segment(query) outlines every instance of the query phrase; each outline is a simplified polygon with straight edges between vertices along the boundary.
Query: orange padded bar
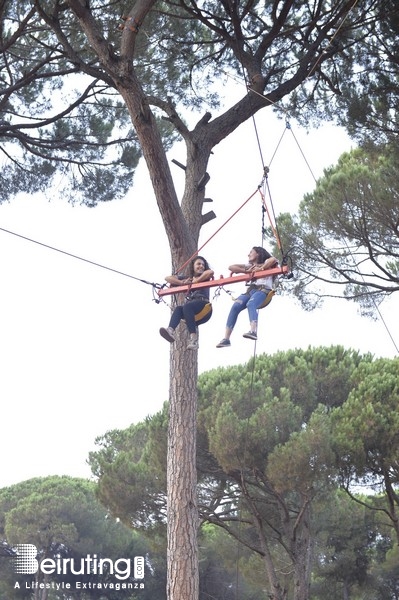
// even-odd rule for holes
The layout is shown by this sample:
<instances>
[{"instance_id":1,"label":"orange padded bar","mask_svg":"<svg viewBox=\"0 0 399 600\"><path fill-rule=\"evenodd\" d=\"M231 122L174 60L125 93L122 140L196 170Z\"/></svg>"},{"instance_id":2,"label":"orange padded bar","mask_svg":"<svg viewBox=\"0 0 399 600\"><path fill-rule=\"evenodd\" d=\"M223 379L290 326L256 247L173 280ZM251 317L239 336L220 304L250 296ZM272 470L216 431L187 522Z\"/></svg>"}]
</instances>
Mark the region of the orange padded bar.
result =
<instances>
[{"instance_id":1,"label":"orange padded bar","mask_svg":"<svg viewBox=\"0 0 399 600\"><path fill-rule=\"evenodd\" d=\"M285 264L284 266L256 272L257 273L240 274L232 276L226 277L221 276L221 279L215 279L195 284L167 287L158 290L158 294L161 298L163 296L206 288L221 286L234 283L242 282L246 282L248 283L259 278L277 275L286 274L290 271Z\"/></svg>"}]
</instances>

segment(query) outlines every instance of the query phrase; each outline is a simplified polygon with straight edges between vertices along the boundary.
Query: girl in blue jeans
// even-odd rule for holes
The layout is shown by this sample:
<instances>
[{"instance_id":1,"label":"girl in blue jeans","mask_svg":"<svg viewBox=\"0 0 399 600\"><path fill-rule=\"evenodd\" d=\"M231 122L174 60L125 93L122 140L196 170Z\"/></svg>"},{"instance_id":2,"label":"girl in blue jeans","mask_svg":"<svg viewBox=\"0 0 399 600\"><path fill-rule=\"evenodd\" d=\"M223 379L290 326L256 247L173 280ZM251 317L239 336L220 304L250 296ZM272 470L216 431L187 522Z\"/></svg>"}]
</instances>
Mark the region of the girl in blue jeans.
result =
<instances>
[{"instance_id":1,"label":"girl in blue jeans","mask_svg":"<svg viewBox=\"0 0 399 600\"><path fill-rule=\"evenodd\" d=\"M224 338L217 344L217 348L227 347L231 345L230 338L240 312L247 308L248 310L250 325L250 331L242 336L253 340L257 339L258 310L264 302L268 294L273 287L273 276L267 276L261 278L255 279L253 284L250 284L247 291L239 296L235 301L229 313L227 320ZM248 256L249 262L245 264L234 264L229 267L230 273L253 273L272 268L278 263L277 259L269 254L264 248L255 246L251 250Z\"/></svg>"}]
</instances>

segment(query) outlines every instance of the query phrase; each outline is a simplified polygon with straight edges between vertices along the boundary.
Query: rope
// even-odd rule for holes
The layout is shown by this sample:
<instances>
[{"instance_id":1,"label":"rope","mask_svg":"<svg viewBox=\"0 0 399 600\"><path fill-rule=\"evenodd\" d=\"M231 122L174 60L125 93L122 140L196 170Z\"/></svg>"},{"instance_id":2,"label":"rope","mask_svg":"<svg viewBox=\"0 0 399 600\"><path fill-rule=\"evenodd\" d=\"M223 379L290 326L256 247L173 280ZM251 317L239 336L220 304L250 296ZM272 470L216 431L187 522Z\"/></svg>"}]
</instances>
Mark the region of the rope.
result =
<instances>
[{"instance_id":1,"label":"rope","mask_svg":"<svg viewBox=\"0 0 399 600\"><path fill-rule=\"evenodd\" d=\"M286 122L286 127L285 127L281 136L279 140L275 149L274 153L273 153L269 163L269 168L279 148L286 131L290 128L290 126L288 120Z\"/></svg>"},{"instance_id":2,"label":"rope","mask_svg":"<svg viewBox=\"0 0 399 600\"><path fill-rule=\"evenodd\" d=\"M385 328L385 329L389 336L395 348L397 353L399 354L399 350L398 346L395 341L380 311L378 306L373 297L373 301L374 307L379 316L380 320L381 320Z\"/></svg>"},{"instance_id":3,"label":"rope","mask_svg":"<svg viewBox=\"0 0 399 600\"><path fill-rule=\"evenodd\" d=\"M177 269L177 273L183 270L192 259L212 240L231 219L251 200L257 192L258 188L245 200L245 201L218 229L206 240L202 246L198 248L194 254L184 263Z\"/></svg>"},{"instance_id":4,"label":"rope","mask_svg":"<svg viewBox=\"0 0 399 600\"><path fill-rule=\"evenodd\" d=\"M304 153L290 125L288 124L287 126L290 130L293 137L304 160L315 182L317 182L316 178Z\"/></svg>"},{"instance_id":5,"label":"rope","mask_svg":"<svg viewBox=\"0 0 399 600\"><path fill-rule=\"evenodd\" d=\"M99 263L79 256L33 239L1 227L0 226L0 231L10 234L29 242L34 243L38 245L51 250L98 267L115 273L141 282L152 286L157 289L160 289L165 286L162 284L151 282L134 276L110 267L103 265Z\"/></svg>"},{"instance_id":6,"label":"rope","mask_svg":"<svg viewBox=\"0 0 399 600\"><path fill-rule=\"evenodd\" d=\"M239 526L237 538L236 559L236 587L235 594L236 600L238 599L239 573L239 561L241 553L240 550L240 533L242 525L242 510L244 483L244 474L246 467L246 459L249 434L249 423L253 401L254 380L255 376L256 356L256 346L257 342L255 340L253 354L253 361L251 373L251 377L249 399L249 406L250 410L248 412L244 437L244 442L243 455L244 459L242 467L240 471L241 485L242 492L240 496L238 511L238 516Z\"/></svg>"},{"instance_id":7,"label":"rope","mask_svg":"<svg viewBox=\"0 0 399 600\"><path fill-rule=\"evenodd\" d=\"M277 245L281 253L283 260L284 258L284 254L282 246L281 238L279 233L273 203L271 196L270 188L268 184L268 178L266 174L265 181L265 186L268 191L269 198L271 207L273 213L274 225L272 220L265 200L265 196L263 192L259 190L262 199L263 207L264 212L268 215L270 226L275 237ZM262 226L262 238L263 240L264 231Z\"/></svg>"}]
</instances>

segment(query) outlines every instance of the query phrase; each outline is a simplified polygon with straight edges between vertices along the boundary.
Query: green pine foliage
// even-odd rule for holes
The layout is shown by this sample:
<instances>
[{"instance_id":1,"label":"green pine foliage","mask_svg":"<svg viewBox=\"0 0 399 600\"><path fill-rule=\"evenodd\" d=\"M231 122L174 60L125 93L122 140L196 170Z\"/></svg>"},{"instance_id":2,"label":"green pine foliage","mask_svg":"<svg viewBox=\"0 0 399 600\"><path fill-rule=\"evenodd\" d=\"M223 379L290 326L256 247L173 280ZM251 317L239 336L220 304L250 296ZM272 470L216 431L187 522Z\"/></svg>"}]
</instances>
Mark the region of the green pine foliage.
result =
<instances>
[{"instance_id":1,"label":"green pine foliage","mask_svg":"<svg viewBox=\"0 0 399 600\"><path fill-rule=\"evenodd\" d=\"M399 194L398 179L399 155L395 145L382 146L365 146L344 154L339 159L337 164L325 170L323 177L319 179L313 192L304 196L297 215L284 214L278 218L279 228L283 233L284 247L291 248L297 277L290 291L298 297L306 308L312 308L328 295L356 301L364 314L373 316L377 302L399 290L399 252L398 219Z\"/></svg>"},{"instance_id":2,"label":"green pine foliage","mask_svg":"<svg viewBox=\"0 0 399 600\"><path fill-rule=\"evenodd\" d=\"M203 531L200 546L209 577L214 577L214 551L223 565L223 577L235 567L247 598L262 589L285 595L289 600L329 598L336 599L347 593L356 595L379 586L381 573L395 544L395 528L386 526L390 503L395 502L399 481L396 466L398 447L397 360L379 359L337 346L329 348L309 348L258 356L247 364L213 370L200 376L197 445L198 502ZM112 432L98 441L99 449L90 456L99 480L99 496L113 512L151 537L163 535L167 516L165 481L167 425L167 405L163 412L124 432ZM390 484L386 488L380 471L371 471L377 456L389 464ZM367 484L363 495L358 494L359 484ZM225 548L225 543L235 548L234 555ZM379 493L378 498L373 491L374 483ZM398 514L395 506L391 516Z\"/></svg>"}]
</instances>

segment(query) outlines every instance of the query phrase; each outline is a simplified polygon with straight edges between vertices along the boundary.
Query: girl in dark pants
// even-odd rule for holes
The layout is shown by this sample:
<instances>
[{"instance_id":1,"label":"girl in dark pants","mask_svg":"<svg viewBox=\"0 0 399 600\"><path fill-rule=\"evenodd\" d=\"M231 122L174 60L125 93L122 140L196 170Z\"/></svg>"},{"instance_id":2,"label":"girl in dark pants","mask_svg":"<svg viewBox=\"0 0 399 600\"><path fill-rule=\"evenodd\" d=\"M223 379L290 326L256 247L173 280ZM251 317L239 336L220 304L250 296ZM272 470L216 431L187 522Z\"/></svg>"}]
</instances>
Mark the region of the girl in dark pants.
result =
<instances>
[{"instance_id":1,"label":"girl in dark pants","mask_svg":"<svg viewBox=\"0 0 399 600\"><path fill-rule=\"evenodd\" d=\"M175 342L175 331L181 320L184 319L190 335L190 340L187 349L198 349L198 341L197 326L210 320L212 313L212 308L209 302L209 288L204 288L199 290L193 290L188 293L187 300L184 304L176 307L173 312L167 328L160 328L160 333L162 337L171 343ZM213 279L213 273L204 257L198 256L191 260L189 267L189 275L173 276L169 276L165 278L169 284L178 286L184 284L197 283Z\"/></svg>"}]
</instances>

